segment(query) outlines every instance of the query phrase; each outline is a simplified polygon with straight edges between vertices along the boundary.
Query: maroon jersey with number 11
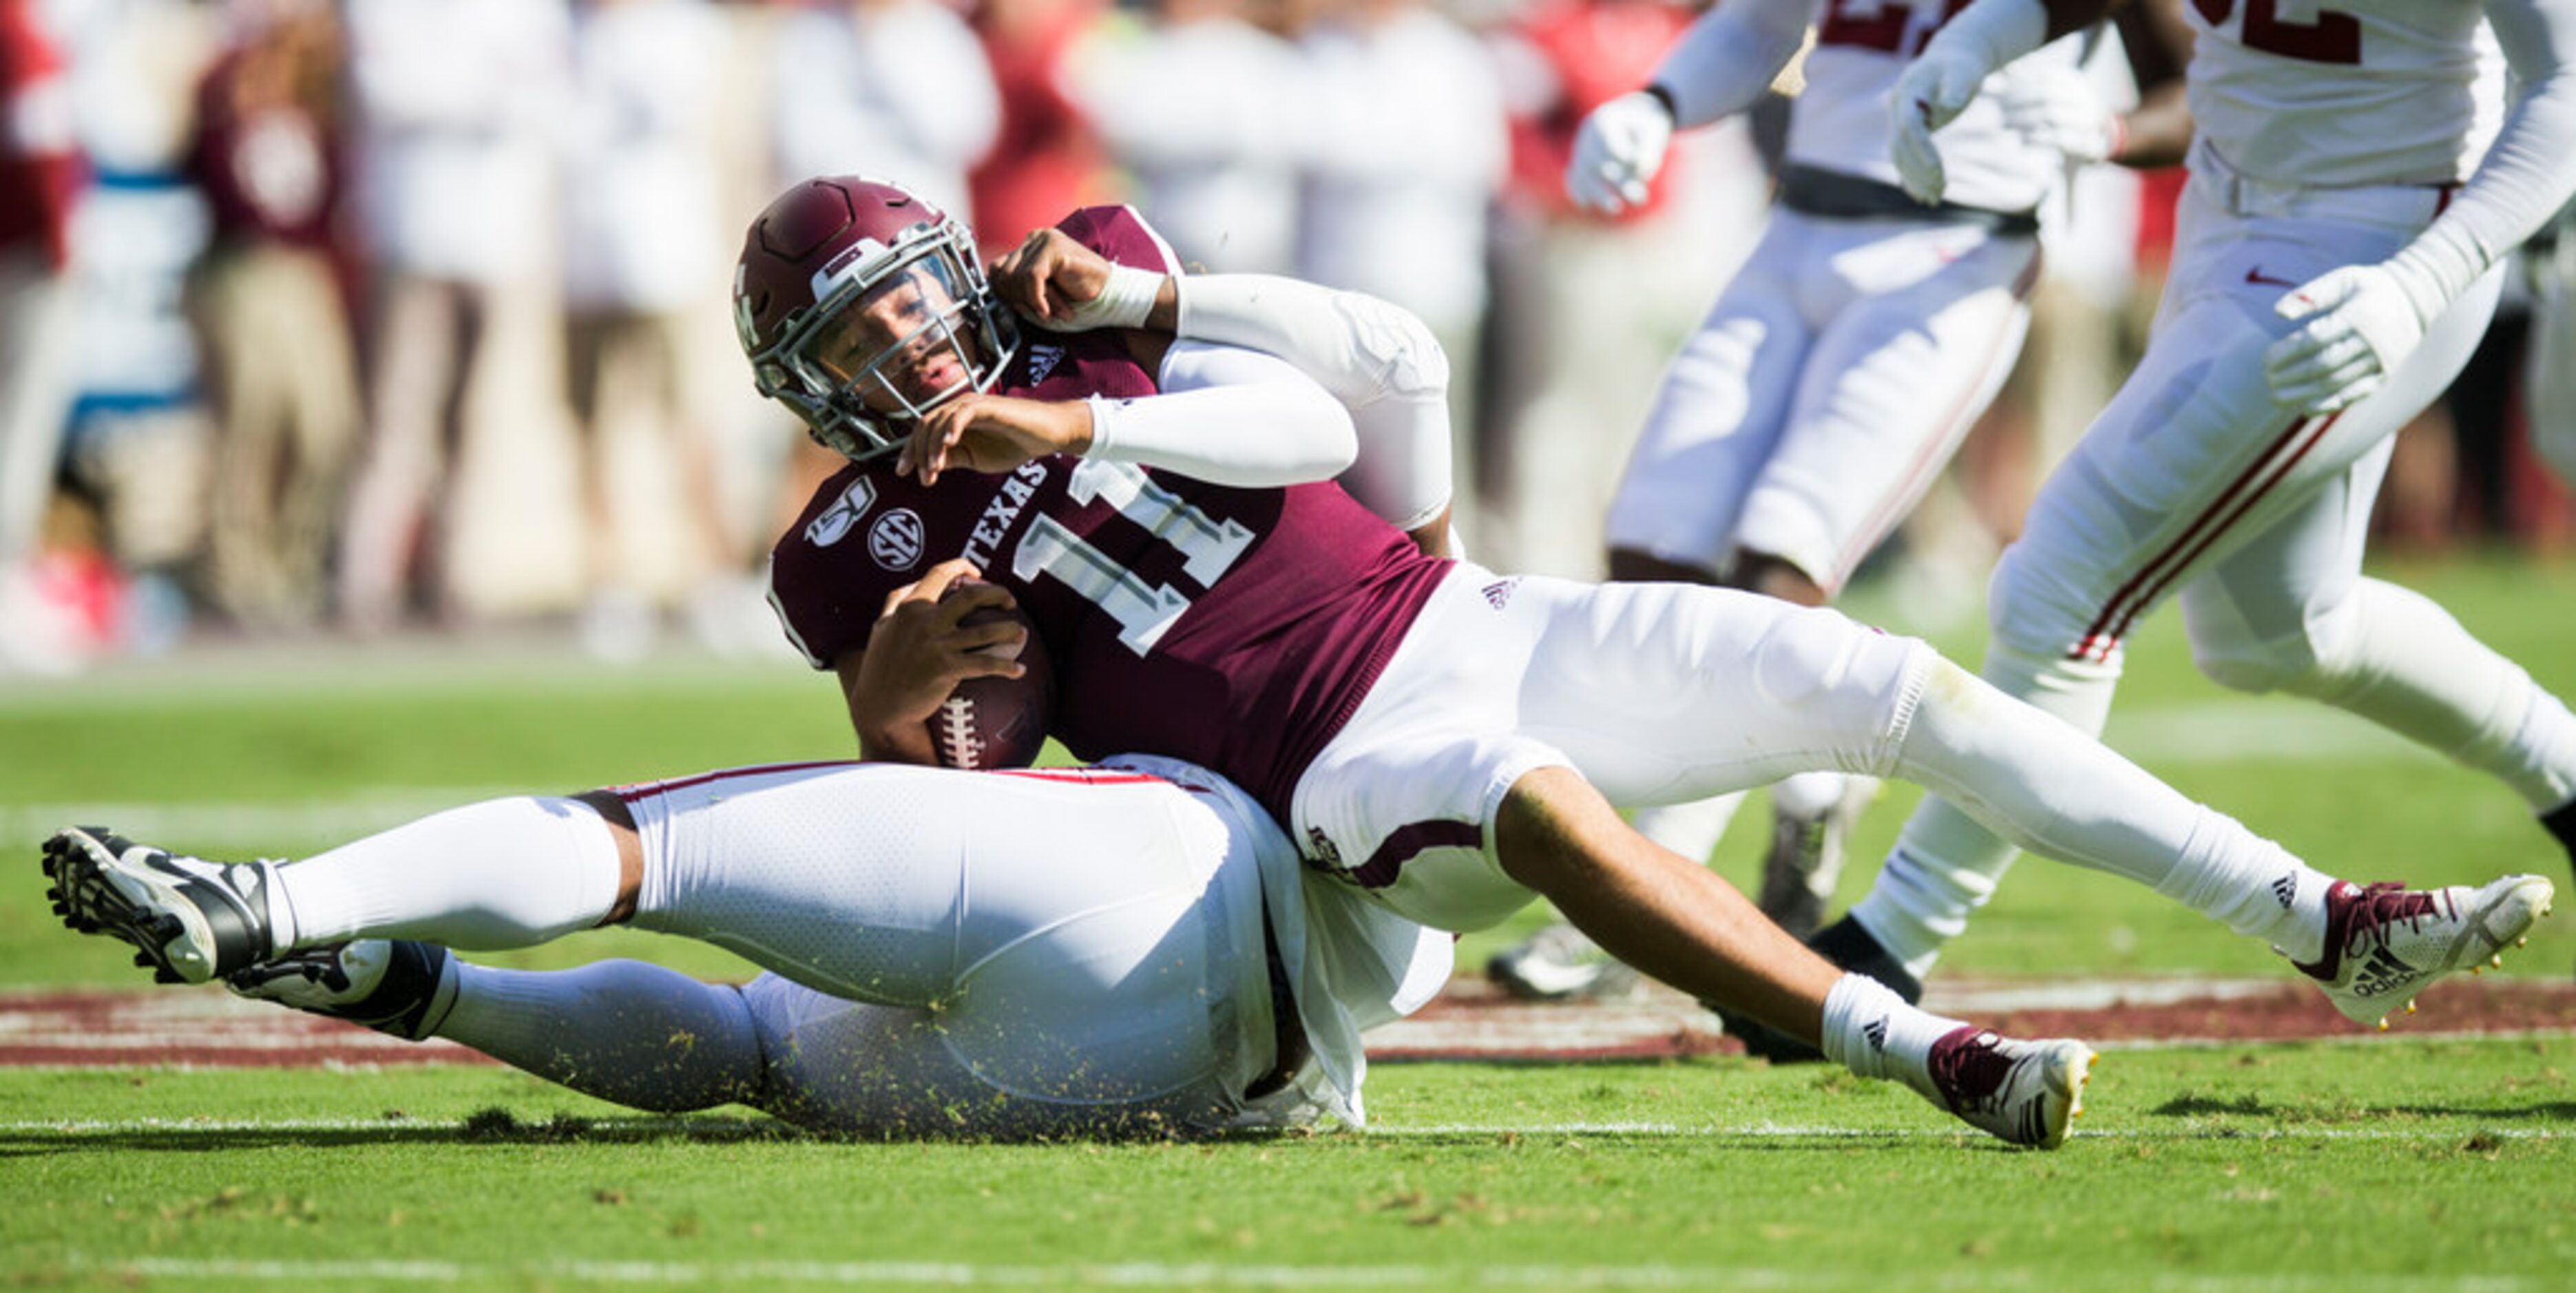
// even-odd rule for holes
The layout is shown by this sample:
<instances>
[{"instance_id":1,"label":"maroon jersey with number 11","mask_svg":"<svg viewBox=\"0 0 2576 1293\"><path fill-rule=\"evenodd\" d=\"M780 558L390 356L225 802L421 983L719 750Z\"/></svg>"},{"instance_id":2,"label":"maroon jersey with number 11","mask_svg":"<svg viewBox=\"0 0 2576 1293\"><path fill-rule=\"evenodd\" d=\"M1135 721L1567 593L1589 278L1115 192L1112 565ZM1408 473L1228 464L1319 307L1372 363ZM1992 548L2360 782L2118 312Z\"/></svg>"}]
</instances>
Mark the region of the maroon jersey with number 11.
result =
<instances>
[{"instance_id":1,"label":"maroon jersey with number 11","mask_svg":"<svg viewBox=\"0 0 2576 1293\"><path fill-rule=\"evenodd\" d=\"M772 598L790 635L818 669L864 647L887 595L941 561L964 556L1009 590L1031 617L1056 670L1061 700L1053 735L1086 761L1125 751L1167 755L1211 768L1245 787L1283 821L1296 779L1356 708L1450 564L1421 555L1407 538L1327 482L1268 489L1230 488L1132 465L1053 456L1000 476L948 471L933 488L894 473L889 455L846 467L823 486L773 552ZM1027 328L1020 354L995 388L998 393L1047 400L1154 395L1157 384L1111 333L1059 334ZM1079 210L1057 227L1118 263L1179 273L1167 247L1129 208Z\"/></svg>"}]
</instances>

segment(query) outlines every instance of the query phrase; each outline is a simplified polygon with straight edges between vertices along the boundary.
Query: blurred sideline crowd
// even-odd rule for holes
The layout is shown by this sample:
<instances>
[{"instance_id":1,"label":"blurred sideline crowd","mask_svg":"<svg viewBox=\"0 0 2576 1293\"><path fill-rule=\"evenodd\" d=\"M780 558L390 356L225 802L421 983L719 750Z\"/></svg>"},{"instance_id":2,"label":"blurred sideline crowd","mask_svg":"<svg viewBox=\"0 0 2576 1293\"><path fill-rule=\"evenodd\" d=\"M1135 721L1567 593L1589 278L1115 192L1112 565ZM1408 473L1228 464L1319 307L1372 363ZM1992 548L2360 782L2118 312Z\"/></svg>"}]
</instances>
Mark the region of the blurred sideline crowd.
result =
<instances>
[{"instance_id":1,"label":"blurred sideline crowd","mask_svg":"<svg viewBox=\"0 0 2576 1293\"><path fill-rule=\"evenodd\" d=\"M187 636L293 637L562 621L601 659L633 660L678 631L727 656L785 651L762 599L761 556L833 459L749 390L725 301L742 225L782 187L812 174L861 172L902 181L970 222L998 254L1080 204L1131 201L1199 268L1287 273L1386 297L1424 316L1453 356L1459 530L1470 553L1496 569L1598 577L1602 513L1666 362L1761 231L1785 102L1681 139L1649 205L1613 220L1572 209L1560 181L1577 125L1595 104L1639 87L1693 11L1657 0L815 0L0 0L0 672L65 672L107 654L161 650ZM1943 483L1878 564L1918 631L1978 610L1988 569L2041 475L2109 397L2143 343L2180 176L2093 167L2046 221L2046 268L2022 365ZM2534 453L2576 460L2576 339L2558 310L2576 270L2576 237L2528 247L2487 345L2449 396L2401 439L2380 510L2381 548L2497 541L2546 552L2576 541L2576 508Z\"/></svg>"}]
</instances>

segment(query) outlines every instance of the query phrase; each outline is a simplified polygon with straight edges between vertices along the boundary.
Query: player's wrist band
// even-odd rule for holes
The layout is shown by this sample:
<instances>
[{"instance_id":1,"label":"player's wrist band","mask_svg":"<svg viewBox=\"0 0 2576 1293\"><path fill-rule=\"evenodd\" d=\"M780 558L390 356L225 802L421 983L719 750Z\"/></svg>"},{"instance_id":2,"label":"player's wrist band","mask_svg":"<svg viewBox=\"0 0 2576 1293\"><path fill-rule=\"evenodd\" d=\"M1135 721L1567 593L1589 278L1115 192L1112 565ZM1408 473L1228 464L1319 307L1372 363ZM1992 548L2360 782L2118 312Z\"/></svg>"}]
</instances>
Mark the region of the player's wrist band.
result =
<instances>
[{"instance_id":1,"label":"player's wrist band","mask_svg":"<svg viewBox=\"0 0 2576 1293\"><path fill-rule=\"evenodd\" d=\"M1098 296L1073 306L1070 312L1070 322L1078 328L1139 328L1145 325L1164 278L1159 272L1123 265L1112 265L1104 288Z\"/></svg>"}]
</instances>

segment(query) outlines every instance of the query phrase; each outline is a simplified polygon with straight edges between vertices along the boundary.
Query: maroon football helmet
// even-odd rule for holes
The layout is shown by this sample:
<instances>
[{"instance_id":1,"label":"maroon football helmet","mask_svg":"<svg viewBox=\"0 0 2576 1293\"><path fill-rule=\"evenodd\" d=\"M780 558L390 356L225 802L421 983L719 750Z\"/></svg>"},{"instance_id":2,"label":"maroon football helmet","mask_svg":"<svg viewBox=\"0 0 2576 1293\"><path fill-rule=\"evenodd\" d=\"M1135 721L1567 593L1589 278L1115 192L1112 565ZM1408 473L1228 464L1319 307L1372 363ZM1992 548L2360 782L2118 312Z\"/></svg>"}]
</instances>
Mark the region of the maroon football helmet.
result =
<instances>
[{"instance_id":1,"label":"maroon football helmet","mask_svg":"<svg viewBox=\"0 0 2576 1293\"><path fill-rule=\"evenodd\" d=\"M781 401L802 416L815 440L856 461L896 449L920 415L967 390L988 390L1012 357L1019 340L1011 313L992 298L970 230L929 203L897 185L850 175L810 179L779 197L751 223L737 268L733 299L738 334L762 395Z\"/></svg>"}]
</instances>

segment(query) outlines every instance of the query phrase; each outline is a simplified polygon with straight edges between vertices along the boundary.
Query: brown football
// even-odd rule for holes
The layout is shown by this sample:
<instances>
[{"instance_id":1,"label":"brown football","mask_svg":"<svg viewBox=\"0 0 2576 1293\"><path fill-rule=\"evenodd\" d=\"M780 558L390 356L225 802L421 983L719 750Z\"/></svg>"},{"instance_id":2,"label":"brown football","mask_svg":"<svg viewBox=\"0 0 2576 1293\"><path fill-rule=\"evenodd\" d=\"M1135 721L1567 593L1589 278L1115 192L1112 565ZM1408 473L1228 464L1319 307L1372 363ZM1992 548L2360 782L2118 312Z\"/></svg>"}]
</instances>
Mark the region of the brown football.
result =
<instances>
[{"instance_id":1,"label":"brown football","mask_svg":"<svg viewBox=\"0 0 2576 1293\"><path fill-rule=\"evenodd\" d=\"M966 626L1004 619L1019 622L1028 635L1017 659L1026 667L1021 677L986 676L962 680L926 723L935 754L941 766L973 770L1025 767L1033 763L1042 751L1054 711L1055 683L1050 661L1030 619L1018 607L980 609L961 620ZM970 585L962 580L950 592Z\"/></svg>"}]
</instances>

